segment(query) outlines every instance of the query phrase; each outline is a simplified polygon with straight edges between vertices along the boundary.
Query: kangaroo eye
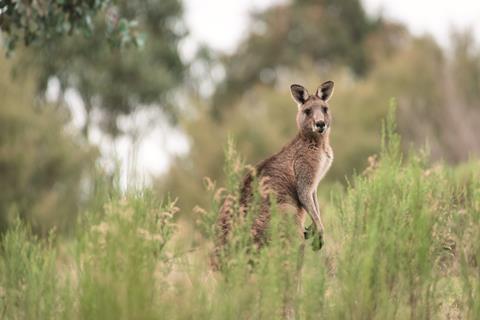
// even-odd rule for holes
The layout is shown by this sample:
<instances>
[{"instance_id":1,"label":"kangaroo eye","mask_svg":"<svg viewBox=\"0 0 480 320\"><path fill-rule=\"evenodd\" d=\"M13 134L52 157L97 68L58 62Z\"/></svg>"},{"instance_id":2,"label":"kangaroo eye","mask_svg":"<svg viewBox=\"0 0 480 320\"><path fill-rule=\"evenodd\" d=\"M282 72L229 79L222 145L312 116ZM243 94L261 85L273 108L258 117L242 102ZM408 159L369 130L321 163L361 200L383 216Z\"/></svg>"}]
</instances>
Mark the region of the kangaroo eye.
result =
<instances>
[{"instance_id":1,"label":"kangaroo eye","mask_svg":"<svg viewBox=\"0 0 480 320\"><path fill-rule=\"evenodd\" d=\"M322 110L325 114L326 113L328 112L328 107L324 106L323 105Z\"/></svg>"},{"instance_id":2,"label":"kangaroo eye","mask_svg":"<svg viewBox=\"0 0 480 320\"><path fill-rule=\"evenodd\" d=\"M311 112L311 111L310 107L309 109L305 109L304 112L306 116L310 116Z\"/></svg>"}]
</instances>

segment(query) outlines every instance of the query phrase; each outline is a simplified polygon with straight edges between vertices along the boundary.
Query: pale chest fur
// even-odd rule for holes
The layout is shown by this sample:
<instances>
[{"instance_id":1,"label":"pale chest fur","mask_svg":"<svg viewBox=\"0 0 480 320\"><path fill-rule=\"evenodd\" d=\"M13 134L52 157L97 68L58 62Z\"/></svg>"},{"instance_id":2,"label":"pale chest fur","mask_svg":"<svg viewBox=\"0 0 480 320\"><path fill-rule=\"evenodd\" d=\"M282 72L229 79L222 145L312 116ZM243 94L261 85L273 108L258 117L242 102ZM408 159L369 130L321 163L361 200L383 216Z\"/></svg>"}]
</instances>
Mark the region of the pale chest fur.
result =
<instances>
[{"instance_id":1,"label":"pale chest fur","mask_svg":"<svg viewBox=\"0 0 480 320\"><path fill-rule=\"evenodd\" d=\"M314 168L315 172L312 185L312 190L316 190L320 181L321 181L330 168L333 161L333 151L330 146L327 146L321 150L318 151L316 164L316 168Z\"/></svg>"}]
</instances>

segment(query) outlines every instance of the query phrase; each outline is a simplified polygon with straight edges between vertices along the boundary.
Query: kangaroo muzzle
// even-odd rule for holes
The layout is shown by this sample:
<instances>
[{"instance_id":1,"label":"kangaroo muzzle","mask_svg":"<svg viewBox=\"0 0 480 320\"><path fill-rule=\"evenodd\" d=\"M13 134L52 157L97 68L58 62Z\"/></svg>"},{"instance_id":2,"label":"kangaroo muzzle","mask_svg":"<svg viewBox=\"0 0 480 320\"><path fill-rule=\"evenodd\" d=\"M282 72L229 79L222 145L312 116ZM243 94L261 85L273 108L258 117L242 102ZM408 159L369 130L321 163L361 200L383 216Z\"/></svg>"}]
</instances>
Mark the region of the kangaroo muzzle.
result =
<instances>
[{"instance_id":1,"label":"kangaroo muzzle","mask_svg":"<svg viewBox=\"0 0 480 320\"><path fill-rule=\"evenodd\" d=\"M327 129L327 125L325 121L318 121L316 122L315 123L314 130L319 132L323 134L326 130Z\"/></svg>"}]
</instances>

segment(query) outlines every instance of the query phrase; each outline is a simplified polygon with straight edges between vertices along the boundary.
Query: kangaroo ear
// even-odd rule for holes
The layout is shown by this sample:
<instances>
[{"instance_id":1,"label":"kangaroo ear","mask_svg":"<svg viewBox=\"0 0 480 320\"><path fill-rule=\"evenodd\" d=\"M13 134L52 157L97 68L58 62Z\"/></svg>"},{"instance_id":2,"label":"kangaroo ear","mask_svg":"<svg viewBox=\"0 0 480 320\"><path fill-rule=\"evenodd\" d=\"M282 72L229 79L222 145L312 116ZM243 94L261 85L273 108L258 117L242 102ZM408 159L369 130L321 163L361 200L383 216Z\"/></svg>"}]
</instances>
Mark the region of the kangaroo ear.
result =
<instances>
[{"instance_id":1,"label":"kangaroo ear","mask_svg":"<svg viewBox=\"0 0 480 320\"><path fill-rule=\"evenodd\" d=\"M320 86L317 90L316 94L318 97L324 101L328 101L332 95L334 90L334 82L332 81L327 81L320 85Z\"/></svg>"},{"instance_id":2,"label":"kangaroo ear","mask_svg":"<svg viewBox=\"0 0 480 320\"><path fill-rule=\"evenodd\" d=\"M296 84L292 84L290 87L292 96L295 102L296 102L299 104L304 104L308 98L309 97L309 93L308 92L303 86Z\"/></svg>"}]
</instances>

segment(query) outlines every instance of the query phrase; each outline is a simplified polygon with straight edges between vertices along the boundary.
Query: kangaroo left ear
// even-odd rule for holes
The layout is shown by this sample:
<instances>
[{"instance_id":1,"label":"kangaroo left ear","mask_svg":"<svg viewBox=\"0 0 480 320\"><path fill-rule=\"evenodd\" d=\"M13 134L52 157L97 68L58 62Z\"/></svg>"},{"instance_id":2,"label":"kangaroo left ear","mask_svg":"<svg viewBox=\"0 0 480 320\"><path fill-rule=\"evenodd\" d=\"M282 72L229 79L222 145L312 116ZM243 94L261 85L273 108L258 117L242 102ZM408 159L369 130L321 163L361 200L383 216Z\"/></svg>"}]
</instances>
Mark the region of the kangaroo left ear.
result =
<instances>
[{"instance_id":1,"label":"kangaroo left ear","mask_svg":"<svg viewBox=\"0 0 480 320\"><path fill-rule=\"evenodd\" d=\"M325 102L329 100L333 93L334 89L334 82L332 81L327 81L322 84L321 84L319 88L317 89L316 94L321 100L325 101Z\"/></svg>"},{"instance_id":2,"label":"kangaroo left ear","mask_svg":"<svg viewBox=\"0 0 480 320\"><path fill-rule=\"evenodd\" d=\"M290 87L292 96L295 102L296 102L301 105L305 103L309 96L307 89L306 89L301 85L296 84L292 84Z\"/></svg>"}]
</instances>

